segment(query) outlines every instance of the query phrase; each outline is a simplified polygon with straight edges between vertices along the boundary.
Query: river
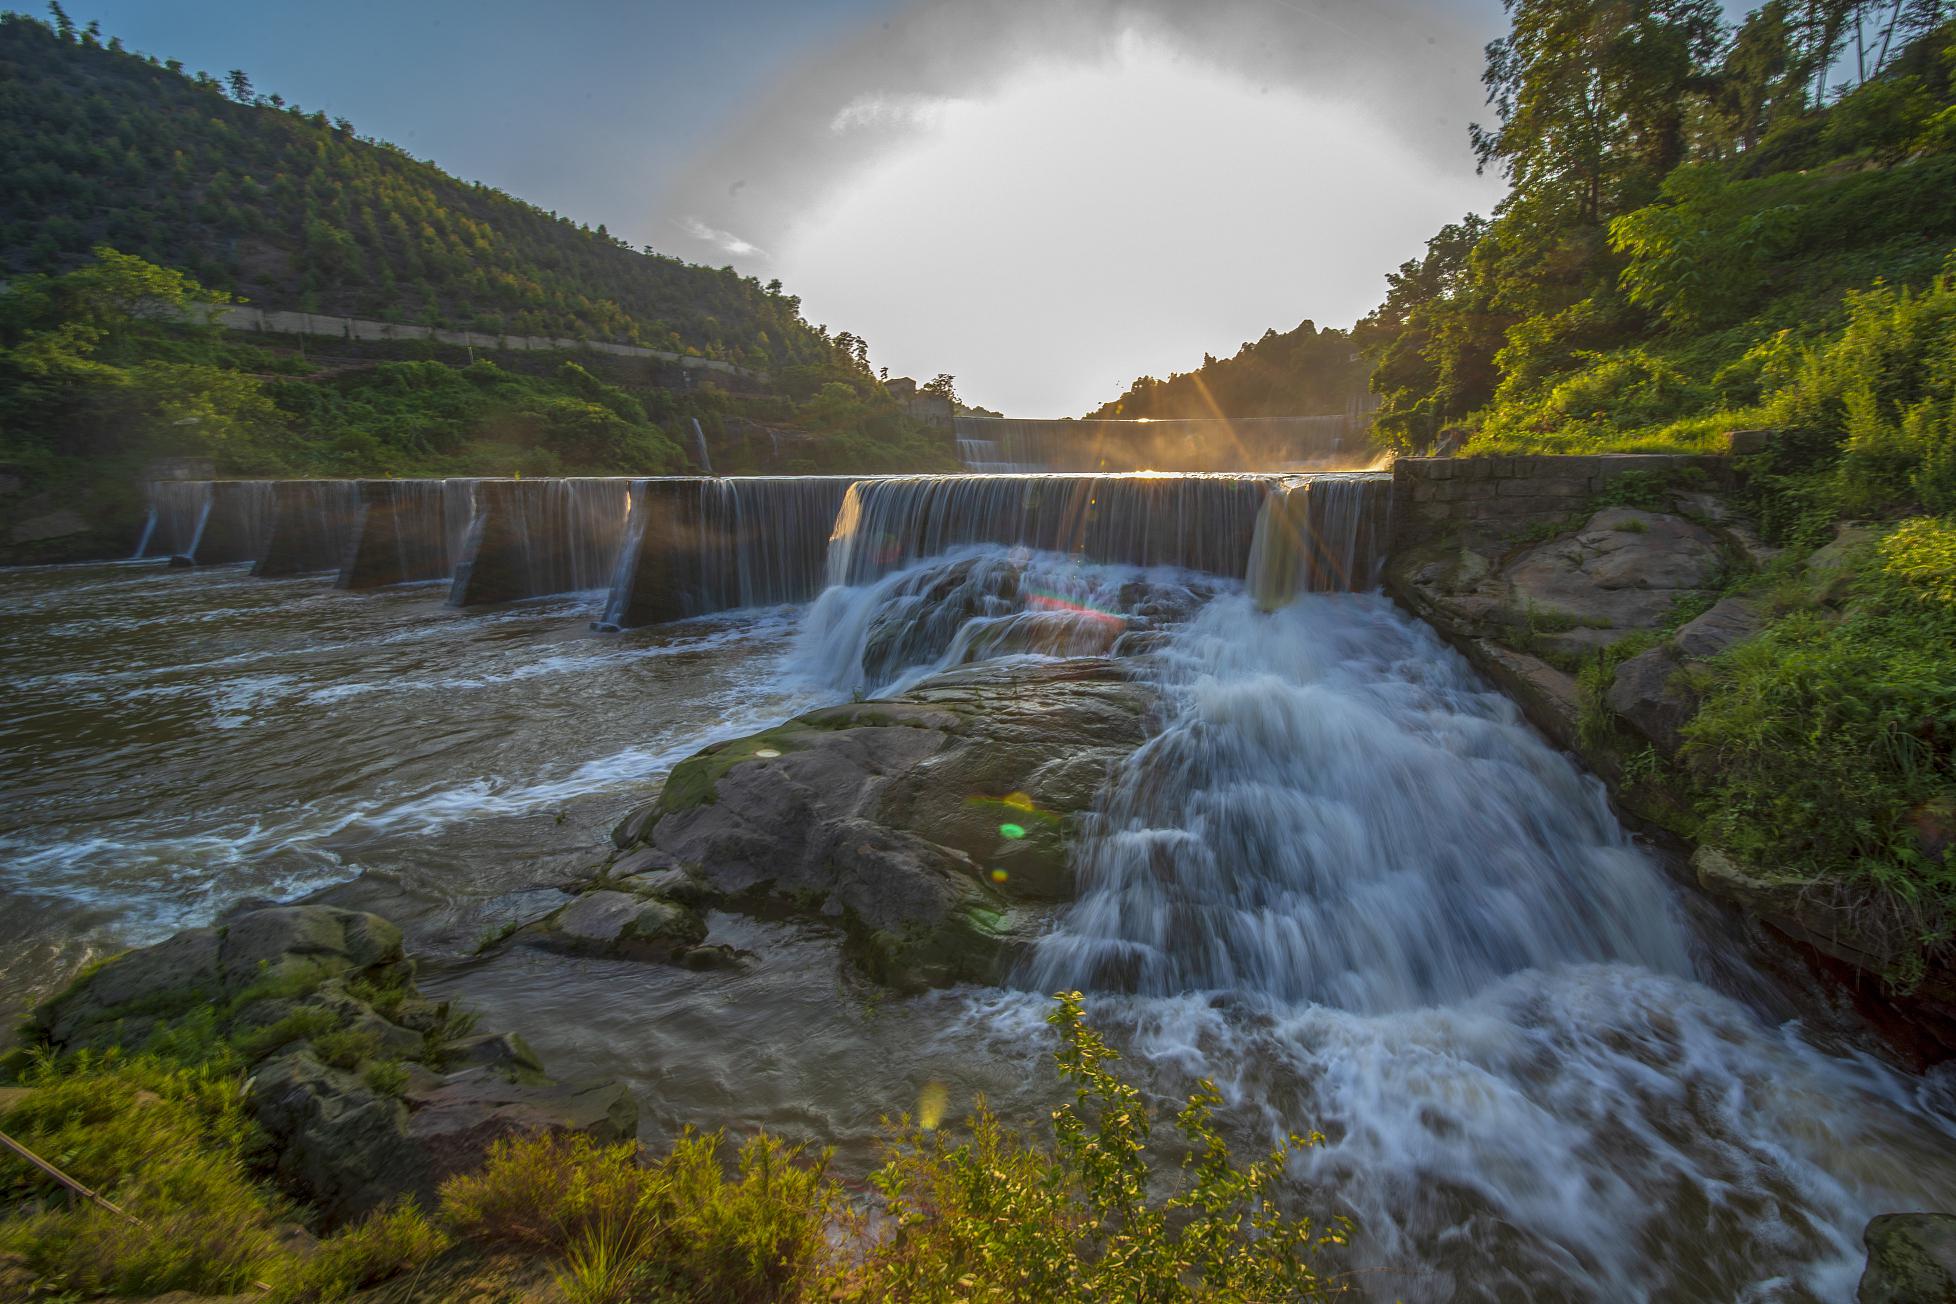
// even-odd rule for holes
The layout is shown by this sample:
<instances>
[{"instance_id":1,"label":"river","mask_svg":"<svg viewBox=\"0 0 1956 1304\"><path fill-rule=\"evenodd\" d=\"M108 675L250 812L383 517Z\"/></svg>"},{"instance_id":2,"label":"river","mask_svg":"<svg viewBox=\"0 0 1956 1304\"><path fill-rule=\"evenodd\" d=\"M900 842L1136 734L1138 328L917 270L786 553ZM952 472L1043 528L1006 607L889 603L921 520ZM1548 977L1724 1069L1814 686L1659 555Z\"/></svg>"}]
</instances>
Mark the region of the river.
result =
<instances>
[{"instance_id":1,"label":"river","mask_svg":"<svg viewBox=\"0 0 1956 1304\"><path fill-rule=\"evenodd\" d=\"M868 628L892 615L921 630L948 593L941 558L896 558L897 573L830 590L817 601L602 635L589 630L604 595L568 595L463 614L428 584L351 595L324 578L254 581L243 568L129 564L0 571L0 1004L11 1017L94 953L159 938L241 902L317 892L393 916L431 961L423 984L524 1035L560 1075L619 1074L637 1090L649 1142L688 1126L772 1129L837 1148L839 1171L855 1182L874 1161L881 1115L912 1107L927 1082L946 1086L953 1116L981 1093L1028 1127L1054 1098L1042 992L1073 985L1161 1104L1206 1075L1224 1090L1228 1126L1246 1146L1316 1127L1327 1140L1293 1166L1296 1201L1357 1219L1356 1282L1379 1299L1842 1299L1852 1295L1865 1219L1882 1210L1956 1207L1956 1139L1946 1078L1902 1075L1810 991L1769 974L1615 822L1598 784L1549 747L1437 637L1373 594L1314 594L1265 614L1237 581L1099 565L978 548L995 563L1032 567L1049 607L1151 628L1135 659L1164 702L1158 735L1113 776L1079 851L1081 892L1009 987L894 998L852 976L820 928L714 913L714 936L754 955L737 974L566 958L519 947L475 955L478 937L561 899L555 885L603 858L609 826L699 745L920 674L926 662L1023 645L966 632L922 640L909 665L863 665ZM1010 601L956 617L999 625L1024 615Z\"/></svg>"}]
</instances>

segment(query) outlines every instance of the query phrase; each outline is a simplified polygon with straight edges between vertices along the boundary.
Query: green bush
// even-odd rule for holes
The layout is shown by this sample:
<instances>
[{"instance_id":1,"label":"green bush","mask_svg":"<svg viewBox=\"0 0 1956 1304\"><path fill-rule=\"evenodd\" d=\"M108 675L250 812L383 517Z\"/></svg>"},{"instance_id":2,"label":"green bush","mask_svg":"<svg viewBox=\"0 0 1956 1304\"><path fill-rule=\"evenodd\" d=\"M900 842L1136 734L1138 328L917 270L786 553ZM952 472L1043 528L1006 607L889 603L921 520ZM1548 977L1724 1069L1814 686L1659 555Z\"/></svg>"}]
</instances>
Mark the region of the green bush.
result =
<instances>
[{"instance_id":1,"label":"green bush","mask_svg":"<svg viewBox=\"0 0 1956 1304\"><path fill-rule=\"evenodd\" d=\"M1956 864L1929 860L1919 844L1910 814L1956 783L1956 522L1919 517L1903 524L1858 557L1850 596L1843 609L1799 607L1716 661L1697 717L1684 728L1686 760L1703 779L1704 838L1755 866L1787 876L1829 878L1919 901L1938 909L1956 895Z\"/></svg>"},{"instance_id":2,"label":"green bush","mask_svg":"<svg viewBox=\"0 0 1956 1304\"><path fill-rule=\"evenodd\" d=\"M0 1128L127 1212L138 1224L91 1203L71 1200L57 1183L10 1153L0 1154L0 1192L11 1211L0 1223L0 1254L18 1255L27 1268L50 1286L89 1294L150 1295L176 1290L228 1295L255 1281L279 1252L273 1230L277 1203L253 1181L245 1158L255 1130L244 1111L238 1073L224 1068L186 1067L149 1056L101 1055L82 1054L63 1066L44 1056L21 1077L30 1094L0 1119Z\"/></svg>"}]
</instances>

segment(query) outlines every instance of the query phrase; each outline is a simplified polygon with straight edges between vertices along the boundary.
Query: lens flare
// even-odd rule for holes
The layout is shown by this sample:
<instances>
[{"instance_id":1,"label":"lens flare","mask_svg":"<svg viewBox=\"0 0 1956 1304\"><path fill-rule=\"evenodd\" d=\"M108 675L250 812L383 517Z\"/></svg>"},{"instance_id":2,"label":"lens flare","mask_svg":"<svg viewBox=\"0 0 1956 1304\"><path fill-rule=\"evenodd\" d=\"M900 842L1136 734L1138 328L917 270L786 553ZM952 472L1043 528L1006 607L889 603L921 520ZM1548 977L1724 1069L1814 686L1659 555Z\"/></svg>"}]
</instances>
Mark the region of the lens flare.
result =
<instances>
[{"instance_id":1,"label":"lens flare","mask_svg":"<svg viewBox=\"0 0 1956 1304\"><path fill-rule=\"evenodd\" d=\"M777 758L782 754L778 749L770 748L759 748L754 751L753 755L758 758L768 759Z\"/></svg>"},{"instance_id":2,"label":"lens flare","mask_svg":"<svg viewBox=\"0 0 1956 1304\"><path fill-rule=\"evenodd\" d=\"M1027 592L1026 602L1029 607L1040 610L1064 612L1111 624L1126 625L1125 616L1090 605L1078 602L1057 593L1035 589Z\"/></svg>"},{"instance_id":3,"label":"lens flare","mask_svg":"<svg viewBox=\"0 0 1956 1304\"><path fill-rule=\"evenodd\" d=\"M990 877L995 883L1002 884L1008 881L1009 876L1007 871L1002 868L995 868L990 871Z\"/></svg>"},{"instance_id":4,"label":"lens flare","mask_svg":"<svg viewBox=\"0 0 1956 1304\"><path fill-rule=\"evenodd\" d=\"M999 825L999 833L1005 838L1012 840L1022 839L1027 835L1024 827L1016 823L1007 822Z\"/></svg>"},{"instance_id":5,"label":"lens flare","mask_svg":"<svg viewBox=\"0 0 1956 1304\"><path fill-rule=\"evenodd\" d=\"M944 1083L936 1080L925 1081L920 1090L917 1107L917 1120L920 1128L927 1131L936 1129L942 1122L948 1102L948 1089Z\"/></svg>"}]
</instances>

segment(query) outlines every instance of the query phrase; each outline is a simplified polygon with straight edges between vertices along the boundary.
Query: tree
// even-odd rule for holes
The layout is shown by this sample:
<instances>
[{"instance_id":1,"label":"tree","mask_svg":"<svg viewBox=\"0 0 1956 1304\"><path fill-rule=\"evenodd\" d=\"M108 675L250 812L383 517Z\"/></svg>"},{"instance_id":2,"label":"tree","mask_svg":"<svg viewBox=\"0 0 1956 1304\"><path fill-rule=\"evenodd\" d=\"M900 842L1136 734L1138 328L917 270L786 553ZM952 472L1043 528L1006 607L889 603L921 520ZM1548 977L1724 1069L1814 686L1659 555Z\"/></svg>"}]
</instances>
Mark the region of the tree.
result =
<instances>
[{"instance_id":1,"label":"tree","mask_svg":"<svg viewBox=\"0 0 1956 1304\"><path fill-rule=\"evenodd\" d=\"M246 73L240 69L233 69L228 73L226 78L232 98L238 102L248 104L253 101L253 90L251 82Z\"/></svg>"},{"instance_id":2,"label":"tree","mask_svg":"<svg viewBox=\"0 0 1956 1304\"><path fill-rule=\"evenodd\" d=\"M956 396L954 376L947 373L940 373L920 387L922 392L940 396L956 406L958 401Z\"/></svg>"},{"instance_id":3,"label":"tree","mask_svg":"<svg viewBox=\"0 0 1956 1304\"><path fill-rule=\"evenodd\" d=\"M1719 52L1723 31L1718 0L1507 0L1513 30L1487 47L1483 80L1501 125L1491 130L1473 123L1469 133L1481 167L1497 165L1548 222L1598 224L1612 214L1645 201L1662 178L1683 156L1687 104L1714 89L1712 58Z\"/></svg>"},{"instance_id":4,"label":"tree","mask_svg":"<svg viewBox=\"0 0 1956 1304\"><path fill-rule=\"evenodd\" d=\"M76 28L72 19L57 0L50 0L48 7L56 34L64 42L71 42L75 39Z\"/></svg>"}]
</instances>

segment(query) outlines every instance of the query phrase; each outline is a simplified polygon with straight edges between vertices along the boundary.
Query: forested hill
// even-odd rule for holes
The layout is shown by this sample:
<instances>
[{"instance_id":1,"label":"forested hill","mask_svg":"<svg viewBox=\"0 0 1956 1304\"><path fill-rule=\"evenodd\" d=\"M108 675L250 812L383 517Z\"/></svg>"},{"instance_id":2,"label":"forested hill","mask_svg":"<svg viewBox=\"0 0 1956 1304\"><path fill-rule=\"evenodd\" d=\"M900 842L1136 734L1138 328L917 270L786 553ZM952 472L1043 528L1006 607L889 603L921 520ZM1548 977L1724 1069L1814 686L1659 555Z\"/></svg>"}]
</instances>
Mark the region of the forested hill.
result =
<instances>
[{"instance_id":1,"label":"forested hill","mask_svg":"<svg viewBox=\"0 0 1956 1304\"><path fill-rule=\"evenodd\" d=\"M1245 343L1234 357L1219 359L1206 355L1198 371L1172 374L1166 381L1149 376L1139 377L1124 394L1087 415L1091 417L1161 418L1240 417L1303 415L1343 411L1365 390L1367 369L1349 332L1332 329L1320 331L1309 319L1282 335L1272 329L1255 341Z\"/></svg>"},{"instance_id":2,"label":"forested hill","mask_svg":"<svg viewBox=\"0 0 1956 1304\"><path fill-rule=\"evenodd\" d=\"M351 124L254 91L242 73L222 80L123 50L115 39L10 13L0 16L0 157L6 158L7 185L0 189L0 275L69 270L102 244L186 271L204 284L264 306L509 333L602 339L765 365L826 361L830 347L799 316L799 300L736 274L641 251L483 185L465 183L387 143L360 136Z\"/></svg>"}]
</instances>

